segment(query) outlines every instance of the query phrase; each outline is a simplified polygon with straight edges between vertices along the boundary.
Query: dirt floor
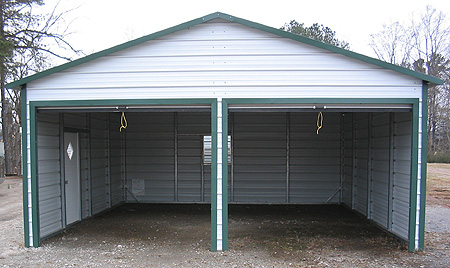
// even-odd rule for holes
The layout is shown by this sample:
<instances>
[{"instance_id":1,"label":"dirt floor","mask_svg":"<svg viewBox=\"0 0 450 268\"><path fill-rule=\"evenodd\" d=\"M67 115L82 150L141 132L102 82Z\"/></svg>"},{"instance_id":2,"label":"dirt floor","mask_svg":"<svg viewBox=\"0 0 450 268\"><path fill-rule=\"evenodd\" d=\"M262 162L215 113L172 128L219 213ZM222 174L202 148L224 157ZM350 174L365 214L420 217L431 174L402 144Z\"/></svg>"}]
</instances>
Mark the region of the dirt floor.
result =
<instances>
[{"instance_id":1,"label":"dirt floor","mask_svg":"<svg viewBox=\"0 0 450 268\"><path fill-rule=\"evenodd\" d=\"M45 241L40 248L23 248L22 183L17 179L7 179L0 187L0 267L450 267L450 212L448 187L450 183L450 165L438 165L430 164L429 169L426 238L426 250L422 252L408 253L405 244L382 231L366 220L340 206L229 206L229 234L230 250L225 252L210 252L210 207L205 205L127 205L81 223L69 230Z\"/></svg>"}]
</instances>

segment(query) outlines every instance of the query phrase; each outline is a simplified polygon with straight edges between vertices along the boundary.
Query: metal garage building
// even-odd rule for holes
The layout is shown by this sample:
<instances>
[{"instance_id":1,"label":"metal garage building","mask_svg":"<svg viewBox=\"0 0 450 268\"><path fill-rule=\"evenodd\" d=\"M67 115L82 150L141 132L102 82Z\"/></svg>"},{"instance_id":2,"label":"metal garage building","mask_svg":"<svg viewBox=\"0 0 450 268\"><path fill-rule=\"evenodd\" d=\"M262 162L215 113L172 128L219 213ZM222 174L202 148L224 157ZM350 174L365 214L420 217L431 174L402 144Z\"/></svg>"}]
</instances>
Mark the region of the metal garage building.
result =
<instances>
[{"instance_id":1,"label":"metal garage building","mask_svg":"<svg viewBox=\"0 0 450 268\"><path fill-rule=\"evenodd\" d=\"M20 87L22 91L23 115L24 195L25 245L37 247L41 241L82 220L128 202L161 203L211 203L211 249L215 251L228 249L228 204L237 203L292 204L341 204L365 216L381 227L408 242L410 251L424 248L424 227L426 159L426 129L428 83L443 83L439 79L293 34L221 13L214 13L82 58L9 84L9 88Z\"/></svg>"}]
</instances>

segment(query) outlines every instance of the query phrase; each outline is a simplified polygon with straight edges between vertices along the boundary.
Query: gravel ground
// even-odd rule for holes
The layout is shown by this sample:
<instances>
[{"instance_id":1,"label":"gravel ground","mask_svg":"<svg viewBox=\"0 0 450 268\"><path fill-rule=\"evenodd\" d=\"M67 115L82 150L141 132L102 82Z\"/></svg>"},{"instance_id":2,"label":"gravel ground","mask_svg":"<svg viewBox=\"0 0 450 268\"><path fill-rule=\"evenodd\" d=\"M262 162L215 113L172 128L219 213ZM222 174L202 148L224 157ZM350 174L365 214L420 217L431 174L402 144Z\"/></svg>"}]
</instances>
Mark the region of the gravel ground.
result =
<instances>
[{"instance_id":1,"label":"gravel ground","mask_svg":"<svg viewBox=\"0 0 450 268\"><path fill-rule=\"evenodd\" d=\"M433 206L427 208L426 248L424 252L408 253L404 244L348 210L338 206L230 206L229 234L230 238L230 250L225 252L210 252L210 206L178 205L127 205L81 223L69 230L45 241L40 248L23 248L22 189L21 181L16 179L7 179L0 187L0 267L450 267L450 208Z\"/></svg>"}]
</instances>

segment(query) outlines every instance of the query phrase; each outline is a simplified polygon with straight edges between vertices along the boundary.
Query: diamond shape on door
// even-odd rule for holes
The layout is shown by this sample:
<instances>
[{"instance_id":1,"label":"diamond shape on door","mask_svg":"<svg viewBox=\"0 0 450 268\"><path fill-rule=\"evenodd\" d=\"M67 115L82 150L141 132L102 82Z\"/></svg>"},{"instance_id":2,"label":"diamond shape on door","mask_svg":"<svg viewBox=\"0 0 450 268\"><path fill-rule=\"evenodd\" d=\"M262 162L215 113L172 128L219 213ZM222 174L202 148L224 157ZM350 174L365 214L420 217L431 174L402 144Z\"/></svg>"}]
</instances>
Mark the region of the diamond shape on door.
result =
<instances>
[{"instance_id":1,"label":"diamond shape on door","mask_svg":"<svg viewBox=\"0 0 450 268\"><path fill-rule=\"evenodd\" d=\"M73 148L72 144L70 143L69 142L67 149L67 151L66 151L69 158L69 160L71 160L73 156L74 151Z\"/></svg>"}]
</instances>

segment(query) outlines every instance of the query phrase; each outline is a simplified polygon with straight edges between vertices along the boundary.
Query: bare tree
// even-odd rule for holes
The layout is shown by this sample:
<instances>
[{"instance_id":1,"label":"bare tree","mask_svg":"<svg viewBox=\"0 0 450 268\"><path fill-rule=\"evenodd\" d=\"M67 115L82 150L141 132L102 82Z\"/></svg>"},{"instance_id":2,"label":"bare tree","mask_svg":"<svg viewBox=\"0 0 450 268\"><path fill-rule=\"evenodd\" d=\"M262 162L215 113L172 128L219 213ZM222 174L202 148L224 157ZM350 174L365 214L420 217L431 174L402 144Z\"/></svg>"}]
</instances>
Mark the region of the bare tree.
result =
<instances>
[{"instance_id":1,"label":"bare tree","mask_svg":"<svg viewBox=\"0 0 450 268\"><path fill-rule=\"evenodd\" d=\"M383 31L377 34L371 35L371 46L378 58L386 61L440 78L445 81L444 85L430 85L428 95L428 144L429 152L433 154L439 151L450 150L442 145L450 143L448 130L450 126L447 117L443 116L449 114L450 107L448 102L450 78L450 23L444 12L439 12L430 6L427 6L425 12L413 18L408 25L403 25L396 21L390 25L385 25ZM444 138L448 143L442 142Z\"/></svg>"},{"instance_id":2,"label":"bare tree","mask_svg":"<svg viewBox=\"0 0 450 268\"><path fill-rule=\"evenodd\" d=\"M0 0L0 79L2 111L2 133L5 146L5 174L20 174L21 158L19 129L21 118L20 90L14 89L5 89L6 82L16 80L49 67L51 59L55 57L67 60L69 59L53 49L58 47L59 51L68 51L78 53L65 39L69 33L63 19L65 14L70 11L59 12L57 4L49 14L39 14L35 8L44 5L44 0Z\"/></svg>"}]
</instances>

